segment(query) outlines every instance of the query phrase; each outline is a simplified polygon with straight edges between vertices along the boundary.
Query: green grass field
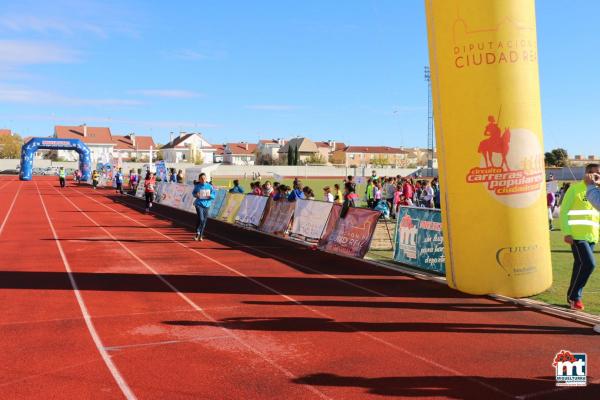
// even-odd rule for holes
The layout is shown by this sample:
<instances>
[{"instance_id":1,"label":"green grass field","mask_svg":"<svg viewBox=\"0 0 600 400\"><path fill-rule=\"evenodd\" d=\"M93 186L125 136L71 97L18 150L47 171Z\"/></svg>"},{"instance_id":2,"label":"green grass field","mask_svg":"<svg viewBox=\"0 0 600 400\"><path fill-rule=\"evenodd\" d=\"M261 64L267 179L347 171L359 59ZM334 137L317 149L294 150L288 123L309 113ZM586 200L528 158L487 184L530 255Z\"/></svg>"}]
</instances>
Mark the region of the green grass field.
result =
<instances>
[{"instance_id":1,"label":"green grass field","mask_svg":"<svg viewBox=\"0 0 600 400\"><path fill-rule=\"evenodd\" d=\"M553 280L553 286L545 292L533 297L535 299L551 304L566 307L566 292L569 284L572 269L573 259L569 246L563 242L563 235L557 228L559 225L558 221L554 221L555 230L550 233L551 246L552 250ZM584 291L584 303L586 307L586 312L600 315L600 271L596 271L591 277ZM342 183L342 180L328 179L304 179L300 178L304 185L312 188L317 199L322 199L323 187L328 186L332 186L336 183ZM367 256L372 259L379 260L392 261L392 251L370 251ZM231 180L229 179L215 178L213 182L216 186L228 186ZM245 191L248 191L250 187L250 178L245 180L241 179L240 182ZM362 198L365 190L365 185L358 185L357 192ZM597 264L600 265L600 247L595 251ZM292 186L293 179L286 179L283 183ZM263 178L263 182L267 179Z\"/></svg>"},{"instance_id":2,"label":"green grass field","mask_svg":"<svg viewBox=\"0 0 600 400\"><path fill-rule=\"evenodd\" d=\"M553 275L553 285L550 289L543 293L532 298L552 304L566 307L566 294L570 280L573 262L573 258L570 247L563 241L563 234L558 230L553 230L550 235L552 253ZM600 315L600 275L597 269L591 276L584 290L584 296L583 300L586 308L586 312ZM596 264L600 266L600 252L596 249L595 254ZM555 229L560 225L556 219L554 222Z\"/></svg>"}]
</instances>

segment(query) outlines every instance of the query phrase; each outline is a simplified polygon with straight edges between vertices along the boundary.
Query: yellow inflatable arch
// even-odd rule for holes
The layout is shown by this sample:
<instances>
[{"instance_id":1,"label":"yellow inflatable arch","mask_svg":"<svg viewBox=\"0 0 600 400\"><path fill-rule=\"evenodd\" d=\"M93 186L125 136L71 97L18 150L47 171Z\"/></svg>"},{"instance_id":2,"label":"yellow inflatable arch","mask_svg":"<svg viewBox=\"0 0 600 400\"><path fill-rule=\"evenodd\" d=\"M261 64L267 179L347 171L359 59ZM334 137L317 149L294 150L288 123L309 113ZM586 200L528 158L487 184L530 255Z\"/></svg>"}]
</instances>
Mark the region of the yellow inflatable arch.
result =
<instances>
[{"instance_id":1,"label":"yellow inflatable arch","mask_svg":"<svg viewBox=\"0 0 600 400\"><path fill-rule=\"evenodd\" d=\"M435 123L441 188L447 278L450 286L471 294L499 294L516 297L529 296L543 291L552 285L552 275L547 217L535 13L534 0L425 0L426 4Z\"/></svg>"}]
</instances>

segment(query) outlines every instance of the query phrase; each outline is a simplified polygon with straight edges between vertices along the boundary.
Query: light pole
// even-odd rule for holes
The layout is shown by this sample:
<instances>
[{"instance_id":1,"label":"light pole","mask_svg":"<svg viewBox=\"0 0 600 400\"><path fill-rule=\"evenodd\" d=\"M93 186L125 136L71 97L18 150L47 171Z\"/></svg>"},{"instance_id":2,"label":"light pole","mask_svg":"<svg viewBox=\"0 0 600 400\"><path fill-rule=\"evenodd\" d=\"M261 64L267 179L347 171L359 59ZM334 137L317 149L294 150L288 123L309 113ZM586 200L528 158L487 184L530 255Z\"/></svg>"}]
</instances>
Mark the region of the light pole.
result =
<instances>
[{"instance_id":1,"label":"light pole","mask_svg":"<svg viewBox=\"0 0 600 400\"><path fill-rule=\"evenodd\" d=\"M428 103L427 112L427 161L428 175L433 177L433 169L434 149L435 145L434 140L434 129L432 99L432 95L431 76L430 69L427 65L424 68L424 78L427 83L427 105Z\"/></svg>"}]
</instances>

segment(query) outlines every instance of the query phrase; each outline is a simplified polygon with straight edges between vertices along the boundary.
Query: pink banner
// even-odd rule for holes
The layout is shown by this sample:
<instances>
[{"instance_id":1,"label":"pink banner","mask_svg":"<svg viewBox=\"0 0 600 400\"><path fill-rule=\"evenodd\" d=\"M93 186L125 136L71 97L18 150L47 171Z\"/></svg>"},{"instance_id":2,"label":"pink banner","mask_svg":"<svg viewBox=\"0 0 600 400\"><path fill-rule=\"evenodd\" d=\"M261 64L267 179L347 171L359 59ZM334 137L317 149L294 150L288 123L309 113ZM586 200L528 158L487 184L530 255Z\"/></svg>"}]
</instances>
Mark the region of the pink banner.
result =
<instances>
[{"instance_id":1,"label":"pink banner","mask_svg":"<svg viewBox=\"0 0 600 400\"><path fill-rule=\"evenodd\" d=\"M324 233L319 243L321 249L335 253L362 258L367 252L379 218L380 212L362 208L349 208L344 219L340 217L342 207L336 204L332 210Z\"/></svg>"},{"instance_id":2,"label":"pink banner","mask_svg":"<svg viewBox=\"0 0 600 400\"><path fill-rule=\"evenodd\" d=\"M260 231L273 234L284 234L290 223L295 208L295 204L286 200L275 201L271 198L270 198L267 205L264 217L259 229Z\"/></svg>"}]
</instances>

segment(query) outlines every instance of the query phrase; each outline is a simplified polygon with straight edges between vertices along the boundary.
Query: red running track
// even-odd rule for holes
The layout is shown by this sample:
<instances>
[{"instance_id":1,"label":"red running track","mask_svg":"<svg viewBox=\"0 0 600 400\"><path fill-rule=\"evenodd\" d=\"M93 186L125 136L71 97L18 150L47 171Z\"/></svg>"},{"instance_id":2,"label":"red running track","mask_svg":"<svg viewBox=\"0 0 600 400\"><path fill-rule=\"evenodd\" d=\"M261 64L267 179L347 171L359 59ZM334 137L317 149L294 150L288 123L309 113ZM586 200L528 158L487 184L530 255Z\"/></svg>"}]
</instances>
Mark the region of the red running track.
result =
<instances>
[{"instance_id":1,"label":"red running track","mask_svg":"<svg viewBox=\"0 0 600 400\"><path fill-rule=\"evenodd\" d=\"M320 399L445 398L463 399L550 398L600 399L600 338L587 326L482 297L465 296L437 283L419 280L362 262L313 251L305 247L211 221L205 242L193 242L189 225L195 216L158 206L151 216L139 212L140 201L115 197L112 191L70 186L61 190L54 179L39 178L27 183L2 176L0 180L0 210L2 266L0 270L0 343L2 347L0 385L0 398L261 399ZM561 349L587 353L591 384L586 388L561 389L554 386L552 358Z\"/></svg>"}]
</instances>

